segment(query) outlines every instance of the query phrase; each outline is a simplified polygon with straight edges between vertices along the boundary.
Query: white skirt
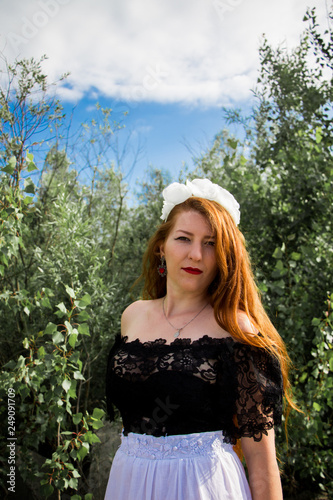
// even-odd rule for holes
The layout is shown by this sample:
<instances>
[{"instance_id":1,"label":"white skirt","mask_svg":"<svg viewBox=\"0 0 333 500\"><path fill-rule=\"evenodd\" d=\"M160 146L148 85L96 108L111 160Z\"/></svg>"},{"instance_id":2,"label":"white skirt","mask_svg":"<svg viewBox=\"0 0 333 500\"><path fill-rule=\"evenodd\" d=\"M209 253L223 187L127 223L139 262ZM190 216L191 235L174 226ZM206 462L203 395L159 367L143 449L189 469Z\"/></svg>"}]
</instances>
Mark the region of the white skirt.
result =
<instances>
[{"instance_id":1,"label":"white skirt","mask_svg":"<svg viewBox=\"0 0 333 500\"><path fill-rule=\"evenodd\" d=\"M105 500L251 500L251 494L243 466L232 446L223 442L223 436L221 431L215 431L182 435L175 435L158 437L133 433L121 437L122 442L116 453L112 465L105 496Z\"/></svg>"}]
</instances>

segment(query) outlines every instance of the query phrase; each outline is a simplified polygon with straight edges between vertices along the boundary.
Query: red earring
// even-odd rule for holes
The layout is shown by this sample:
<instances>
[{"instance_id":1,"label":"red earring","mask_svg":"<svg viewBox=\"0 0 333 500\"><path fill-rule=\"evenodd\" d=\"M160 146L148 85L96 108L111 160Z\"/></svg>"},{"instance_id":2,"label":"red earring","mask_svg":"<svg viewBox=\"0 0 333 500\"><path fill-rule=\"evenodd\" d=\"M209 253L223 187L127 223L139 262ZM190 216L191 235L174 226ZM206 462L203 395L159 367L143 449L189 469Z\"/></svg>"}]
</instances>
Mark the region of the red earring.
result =
<instances>
[{"instance_id":1,"label":"red earring","mask_svg":"<svg viewBox=\"0 0 333 500\"><path fill-rule=\"evenodd\" d=\"M164 256L161 256L161 260L160 264L157 269L158 273L161 277L165 277L167 273L167 271L166 262Z\"/></svg>"}]
</instances>

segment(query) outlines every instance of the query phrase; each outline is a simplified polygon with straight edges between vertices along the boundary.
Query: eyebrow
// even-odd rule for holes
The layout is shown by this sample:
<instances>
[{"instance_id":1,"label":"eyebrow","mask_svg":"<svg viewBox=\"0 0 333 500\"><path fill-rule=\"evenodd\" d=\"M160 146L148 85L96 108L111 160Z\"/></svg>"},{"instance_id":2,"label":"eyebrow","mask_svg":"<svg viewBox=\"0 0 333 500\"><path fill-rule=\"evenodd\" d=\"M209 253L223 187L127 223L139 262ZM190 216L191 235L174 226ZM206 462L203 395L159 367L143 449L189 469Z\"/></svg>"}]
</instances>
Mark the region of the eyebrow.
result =
<instances>
[{"instance_id":1,"label":"eyebrow","mask_svg":"<svg viewBox=\"0 0 333 500\"><path fill-rule=\"evenodd\" d=\"M185 230L179 229L180 230L176 230L176 232L181 232L186 234L190 236L193 236L193 233L189 232ZM215 239L215 235L208 235L204 236L204 238L211 239Z\"/></svg>"}]
</instances>

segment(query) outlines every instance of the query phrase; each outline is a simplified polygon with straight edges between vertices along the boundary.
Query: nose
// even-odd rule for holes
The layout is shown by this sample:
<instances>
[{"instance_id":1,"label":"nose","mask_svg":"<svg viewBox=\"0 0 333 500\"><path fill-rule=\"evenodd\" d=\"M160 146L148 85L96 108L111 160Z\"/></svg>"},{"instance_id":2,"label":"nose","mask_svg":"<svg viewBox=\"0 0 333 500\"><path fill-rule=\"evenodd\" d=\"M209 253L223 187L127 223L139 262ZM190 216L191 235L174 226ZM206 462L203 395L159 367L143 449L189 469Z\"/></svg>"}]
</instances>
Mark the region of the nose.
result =
<instances>
[{"instance_id":1,"label":"nose","mask_svg":"<svg viewBox=\"0 0 333 500\"><path fill-rule=\"evenodd\" d=\"M190 248L188 258L194 261L200 261L202 258L202 248L200 243L197 243L193 242Z\"/></svg>"}]
</instances>

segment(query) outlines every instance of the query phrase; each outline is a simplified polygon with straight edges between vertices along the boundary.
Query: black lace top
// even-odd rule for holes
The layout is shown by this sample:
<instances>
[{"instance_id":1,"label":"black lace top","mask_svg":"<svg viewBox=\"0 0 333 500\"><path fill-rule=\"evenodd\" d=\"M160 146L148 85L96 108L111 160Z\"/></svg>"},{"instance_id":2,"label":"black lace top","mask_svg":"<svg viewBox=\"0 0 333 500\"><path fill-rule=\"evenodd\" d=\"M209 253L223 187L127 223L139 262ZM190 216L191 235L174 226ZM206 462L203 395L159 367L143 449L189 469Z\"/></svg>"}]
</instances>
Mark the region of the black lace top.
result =
<instances>
[{"instance_id":1,"label":"black lace top","mask_svg":"<svg viewBox=\"0 0 333 500\"><path fill-rule=\"evenodd\" d=\"M253 437L257 442L273 425L281 422L282 402L282 376L278 360L262 349L237 342L230 337L220 339L204 336L198 340L179 338L169 344L163 339L142 343L138 340L127 342L128 338L118 335L109 354L106 385L109 417L114 418L113 404L119 409L123 422L125 436L132 432L157 436L222 430L226 442L234 444L239 437Z\"/></svg>"}]
</instances>

